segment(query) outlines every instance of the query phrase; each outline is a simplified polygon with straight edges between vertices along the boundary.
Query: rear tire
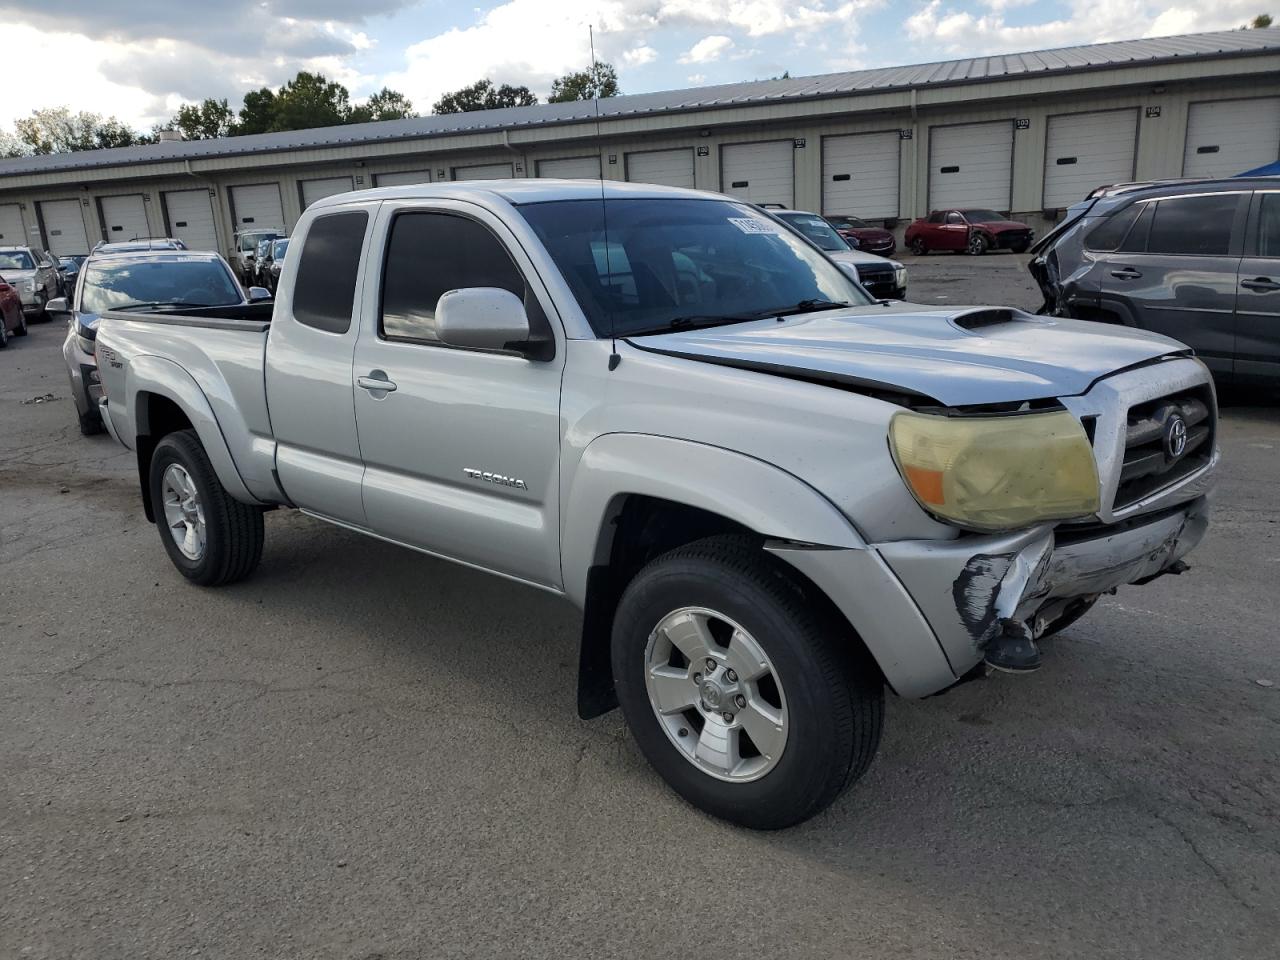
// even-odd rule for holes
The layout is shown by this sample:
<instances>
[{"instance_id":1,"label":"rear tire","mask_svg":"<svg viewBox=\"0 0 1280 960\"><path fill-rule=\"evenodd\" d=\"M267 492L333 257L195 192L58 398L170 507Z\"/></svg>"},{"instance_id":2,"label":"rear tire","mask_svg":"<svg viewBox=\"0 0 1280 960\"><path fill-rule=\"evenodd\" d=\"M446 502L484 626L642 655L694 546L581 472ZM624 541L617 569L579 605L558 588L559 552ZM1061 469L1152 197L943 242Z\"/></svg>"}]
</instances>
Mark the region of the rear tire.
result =
<instances>
[{"instance_id":1,"label":"rear tire","mask_svg":"<svg viewBox=\"0 0 1280 960\"><path fill-rule=\"evenodd\" d=\"M883 719L884 685L878 669L848 627L807 596L792 570L745 537L713 537L673 550L646 565L626 587L615 615L612 638L612 664L618 699L637 744L660 775L690 803L715 816L755 829L780 829L799 823L822 811L868 768L878 747Z\"/></svg>"},{"instance_id":2,"label":"rear tire","mask_svg":"<svg viewBox=\"0 0 1280 960\"><path fill-rule=\"evenodd\" d=\"M259 507L239 502L230 496L220 482L194 430L184 430L167 435L155 447L149 469L149 485L159 534L170 559L184 577L205 587L227 584L246 578L259 564L264 540L263 512Z\"/></svg>"}]
</instances>

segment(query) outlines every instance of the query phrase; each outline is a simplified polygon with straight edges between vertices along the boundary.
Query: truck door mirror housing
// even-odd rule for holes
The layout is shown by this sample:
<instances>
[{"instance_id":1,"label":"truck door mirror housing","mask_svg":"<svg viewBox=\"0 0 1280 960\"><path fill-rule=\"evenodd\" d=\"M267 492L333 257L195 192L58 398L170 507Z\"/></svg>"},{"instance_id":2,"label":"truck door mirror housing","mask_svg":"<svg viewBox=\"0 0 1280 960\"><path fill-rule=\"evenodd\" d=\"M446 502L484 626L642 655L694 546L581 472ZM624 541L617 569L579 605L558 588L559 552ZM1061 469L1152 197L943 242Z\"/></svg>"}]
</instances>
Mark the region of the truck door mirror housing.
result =
<instances>
[{"instance_id":1,"label":"truck door mirror housing","mask_svg":"<svg viewBox=\"0 0 1280 960\"><path fill-rule=\"evenodd\" d=\"M267 288L259 286L250 286L247 292L247 298L250 303L272 300L272 294Z\"/></svg>"},{"instance_id":2,"label":"truck door mirror housing","mask_svg":"<svg viewBox=\"0 0 1280 960\"><path fill-rule=\"evenodd\" d=\"M45 308L46 312L51 316L65 317L71 312L67 297L59 297L50 300L46 303Z\"/></svg>"},{"instance_id":3,"label":"truck door mirror housing","mask_svg":"<svg viewBox=\"0 0 1280 960\"><path fill-rule=\"evenodd\" d=\"M441 342L453 346L481 349L526 351L530 337L530 324L524 305L519 297L507 290L493 287L475 287L446 291L438 301L435 314L436 332Z\"/></svg>"}]
</instances>

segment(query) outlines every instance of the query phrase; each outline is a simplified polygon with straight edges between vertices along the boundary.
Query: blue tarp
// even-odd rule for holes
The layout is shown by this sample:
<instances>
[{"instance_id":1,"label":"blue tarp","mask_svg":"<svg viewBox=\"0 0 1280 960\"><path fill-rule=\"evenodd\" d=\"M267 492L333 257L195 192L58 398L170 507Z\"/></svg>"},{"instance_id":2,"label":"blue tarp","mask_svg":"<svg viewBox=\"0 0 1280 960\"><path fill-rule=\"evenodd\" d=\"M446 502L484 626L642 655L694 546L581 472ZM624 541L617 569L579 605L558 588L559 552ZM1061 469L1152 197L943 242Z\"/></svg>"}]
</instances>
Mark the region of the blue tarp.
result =
<instances>
[{"instance_id":1,"label":"blue tarp","mask_svg":"<svg viewBox=\"0 0 1280 960\"><path fill-rule=\"evenodd\" d=\"M1275 176L1280 176L1280 160L1236 175L1238 177Z\"/></svg>"}]
</instances>

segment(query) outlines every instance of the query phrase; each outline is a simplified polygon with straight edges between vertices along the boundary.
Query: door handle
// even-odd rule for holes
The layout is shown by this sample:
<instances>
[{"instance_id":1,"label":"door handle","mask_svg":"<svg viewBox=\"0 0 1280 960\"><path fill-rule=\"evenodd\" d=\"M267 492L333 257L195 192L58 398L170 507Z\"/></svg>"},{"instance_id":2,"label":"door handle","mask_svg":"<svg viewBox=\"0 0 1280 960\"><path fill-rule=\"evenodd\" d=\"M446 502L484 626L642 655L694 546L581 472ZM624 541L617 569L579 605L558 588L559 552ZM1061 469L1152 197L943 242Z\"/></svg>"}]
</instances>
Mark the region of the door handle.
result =
<instances>
[{"instance_id":1,"label":"door handle","mask_svg":"<svg viewBox=\"0 0 1280 960\"><path fill-rule=\"evenodd\" d=\"M1125 267L1111 272L1111 276L1123 280L1141 278L1142 273L1131 267Z\"/></svg>"},{"instance_id":2,"label":"door handle","mask_svg":"<svg viewBox=\"0 0 1280 960\"><path fill-rule=\"evenodd\" d=\"M1258 277L1253 279L1247 279L1240 281L1240 285L1245 288L1258 291L1273 291L1280 290L1280 282L1274 281L1268 277Z\"/></svg>"},{"instance_id":3,"label":"door handle","mask_svg":"<svg viewBox=\"0 0 1280 960\"><path fill-rule=\"evenodd\" d=\"M397 384L389 379L385 379L385 373L382 377L366 376L362 376L357 379L357 385L366 390L373 392L394 392L397 388ZM374 371L380 373L382 371Z\"/></svg>"}]
</instances>

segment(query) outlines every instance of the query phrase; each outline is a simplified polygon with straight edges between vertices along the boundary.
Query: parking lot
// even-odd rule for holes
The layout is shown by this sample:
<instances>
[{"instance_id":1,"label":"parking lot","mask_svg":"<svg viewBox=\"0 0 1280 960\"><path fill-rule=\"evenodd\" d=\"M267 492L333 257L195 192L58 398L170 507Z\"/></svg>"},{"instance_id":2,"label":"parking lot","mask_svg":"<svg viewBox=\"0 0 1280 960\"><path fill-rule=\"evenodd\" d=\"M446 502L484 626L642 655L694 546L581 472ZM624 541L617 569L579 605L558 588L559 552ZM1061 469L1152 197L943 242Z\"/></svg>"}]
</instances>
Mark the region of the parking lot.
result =
<instances>
[{"instance_id":1,"label":"parking lot","mask_svg":"<svg viewBox=\"0 0 1280 960\"><path fill-rule=\"evenodd\" d=\"M137 958L697 957L1254 958L1274 955L1280 932L1280 602L1280 402L1256 395L1226 397L1215 520L1188 573L1105 598L1091 615L1046 644L1046 667L1030 677L994 677L921 702L889 702L885 740L870 773L827 812L796 829L767 835L731 828L684 805L647 766L616 713L585 724L574 713L578 614L555 598L282 511L269 514L263 566L248 582L214 592L189 586L173 568L141 512L132 455L106 437L78 436L59 347L64 330L46 323L0 353L0 958ZM1038 304L1020 256L906 258L915 302Z\"/></svg>"}]
</instances>

